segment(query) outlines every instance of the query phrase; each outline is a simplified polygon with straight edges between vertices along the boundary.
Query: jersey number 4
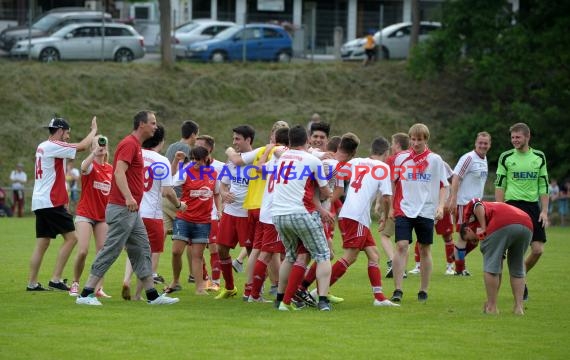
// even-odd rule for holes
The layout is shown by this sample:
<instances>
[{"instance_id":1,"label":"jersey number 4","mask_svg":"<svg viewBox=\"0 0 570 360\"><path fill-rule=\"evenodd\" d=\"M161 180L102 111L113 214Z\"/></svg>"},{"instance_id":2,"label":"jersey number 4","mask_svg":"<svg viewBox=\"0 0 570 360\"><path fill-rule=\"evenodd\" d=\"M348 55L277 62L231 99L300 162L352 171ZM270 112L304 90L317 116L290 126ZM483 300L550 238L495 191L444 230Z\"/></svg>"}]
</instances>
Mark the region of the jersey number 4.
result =
<instances>
[{"instance_id":1,"label":"jersey number 4","mask_svg":"<svg viewBox=\"0 0 570 360\"><path fill-rule=\"evenodd\" d=\"M362 180L366 173L365 172L361 172L359 173L358 173L356 178L350 185L351 187L355 189L355 193L359 193L358 192L362 186Z\"/></svg>"}]
</instances>

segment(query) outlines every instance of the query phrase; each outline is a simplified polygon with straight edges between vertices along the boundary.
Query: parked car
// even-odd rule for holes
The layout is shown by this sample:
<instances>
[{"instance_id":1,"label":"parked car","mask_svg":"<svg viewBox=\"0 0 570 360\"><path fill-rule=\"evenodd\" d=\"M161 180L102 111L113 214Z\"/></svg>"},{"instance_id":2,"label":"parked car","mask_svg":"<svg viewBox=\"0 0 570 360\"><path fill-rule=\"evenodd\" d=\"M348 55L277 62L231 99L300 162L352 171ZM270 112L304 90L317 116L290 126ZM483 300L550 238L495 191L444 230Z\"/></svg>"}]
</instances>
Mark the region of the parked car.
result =
<instances>
[{"instance_id":1,"label":"parked car","mask_svg":"<svg viewBox=\"0 0 570 360\"><path fill-rule=\"evenodd\" d=\"M379 31L374 34L374 39L379 49L381 56L385 59L400 59L407 58L409 49L412 22L404 22L388 26ZM341 58L344 60L361 60L365 58L364 43L365 45L365 38L358 38L345 43L341 48ZM420 22L419 42L426 40L431 32L440 28L442 24L435 22Z\"/></svg>"},{"instance_id":2,"label":"parked car","mask_svg":"<svg viewBox=\"0 0 570 360\"><path fill-rule=\"evenodd\" d=\"M56 31L69 24L73 23L102 22L104 17L105 22L112 22L111 14L94 11L75 10L69 11L55 9L41 16L36 21L32 23L31 29L31 37L34 38L46 36ZM27 39L30 33L30 29L26 26L21 26L17 27L9 27L0 32L0 48L8 52L16 42Z\"/></svg>"},{"instance_id":3,"label":"parked car","mask_svg":"<svg viewBox=\"0 0 570 360\"><path fill-rule=\"evenodd\" d=\"M185 57L197 60L218 62L241 60L245 49L245 55L247 60L263 60L285 62L289 62L292 55L292 41L290 35L280 26L268 24L249 24L245 25L235 25L221 32L213 38L209 40L197 42L188 46Z\"/></svg>"},{"instance_id":4,"label":"parked car","mask_svg":"<svg viewBox=\"0 0 570 360\"><path fill-rule=\"evenodd\" d=\"M116 23L109 24L95 23L77 23L66 26L47 37L31 39L30 57L45 62L64 60L100 60L102 56L106 60L114 60L120 62L128 62L145 56L144 39L132 26ZM30 40L23 40L16 43L10 52L10 56L19 57L28 56L28 45ZM101 36L103 28L105 36Z\"/></svg>"},{"instance_id":5,"label":"parked car","mask_svg":"<svg viewBox=\"0 0 570 360\"><path fill-rule=\"evenodd\" d=\"M209 40L222 31L232 26L236 25L234 22L214 20L210 19L196 19L180 25L175 28L172 33L171 41L176 58L185 58L187 47L192 44L199 41ZM160 47L160 32L157 36L156 44Z\"/></svg>"}]
</instances>

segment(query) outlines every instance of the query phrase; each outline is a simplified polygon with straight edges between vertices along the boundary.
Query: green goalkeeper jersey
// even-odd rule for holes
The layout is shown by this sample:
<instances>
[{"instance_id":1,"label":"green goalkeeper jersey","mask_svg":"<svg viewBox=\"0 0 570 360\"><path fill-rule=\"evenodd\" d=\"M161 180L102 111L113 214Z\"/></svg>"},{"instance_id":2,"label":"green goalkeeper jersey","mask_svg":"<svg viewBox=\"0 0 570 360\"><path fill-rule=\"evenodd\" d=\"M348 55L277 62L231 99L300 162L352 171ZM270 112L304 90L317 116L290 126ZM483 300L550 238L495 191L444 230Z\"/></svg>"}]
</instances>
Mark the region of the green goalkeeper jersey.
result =
<instances>
[{"instance_id":1,"label":"green goalkeeper jersey","mask_svg":"<svg viewBox=\"0 0 570 360\"><path fill-rule=\"evenodd\" d=\"M530 148L527 152L522 152L512 149L504 152L500 155L497 168L495 186L504 189L505 193L505 201L512 200L519 200L531 202L538 202L540 195L548 194L549 184L547 171L546 158L543 152Z\"/></svg>"}]
</instances>

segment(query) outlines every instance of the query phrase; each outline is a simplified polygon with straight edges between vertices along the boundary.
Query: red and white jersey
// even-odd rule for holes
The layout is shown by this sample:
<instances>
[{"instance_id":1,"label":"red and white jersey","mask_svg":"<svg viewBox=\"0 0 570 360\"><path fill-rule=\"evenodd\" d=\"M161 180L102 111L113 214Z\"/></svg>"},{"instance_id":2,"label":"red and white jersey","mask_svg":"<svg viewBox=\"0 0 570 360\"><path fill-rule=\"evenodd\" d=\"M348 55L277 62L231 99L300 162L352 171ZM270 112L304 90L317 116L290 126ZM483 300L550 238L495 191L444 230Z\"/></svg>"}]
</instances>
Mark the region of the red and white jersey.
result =
<instances>
[{"instance_id":1,"label":"red and white jersey","mask_svg":"<svg viewBox=\"0 0 570 360\"><path fill-rule=\"evenodd\" d=\"M322 163L319 159L305 151L290 149L283 154L278 162L276 175L270 177L270 181L274 187L274 195L272 209L272 216L281 215L309 213L315 210L316 208L313 202L313 197L315 190L315 184L319 187L323 187L328 185L326 178L322 173Z\"/></svg>"},{"instance_id":2,"label":"red and white jersey","mask_svg":"<svg viewBox=\"0 0 570 360\"><path fill-rule=\"evenodd\" d=\"M399 153L396 157L394 163L394 172L393 177L396 185L396 189L393 200L394 216L405 216L411 218L421 217L434 219L436 210L439 203L439 195L440 187L448 187L449 185L446 174L444 163L440 156L434 153L429 153L426 158L427 165L422 173L417 170L417 165L410 157L410 150Z\"/></svg>"},{"instance_id":3,"label":"red and white jersey","mask_svg":"<svg viewBox=\"0 0 570 360\"><path fill-rule=\"evenodd\" d=\"M172 172L170 163L166 157L153 150L142 149L142 154L144 165L144 191L141 203L139 209L140 218L163 219L162 203L163 201L162 192L162 188L172 186Z\"/></svg>"},{"instance_id":4,"label":"red and white jersey","mask_svg":"<svg viewBox=\"0 0 570 360\"><path fill-rule=\"evenodd\" d=\"M77 206L76 214L96 221L105 221L105 212L111 187L111 183L113 175L113 166L108 163L100 164L96 162L92 162L85 173L81 177L81 184L82 186L81 197Z\"/></svg>"},{"instance_id":5,"label":"red and white jersey","mask_svg":"<svg viewBox=\"0 0 570 360\"><path fill-rule=\"evenodd\" d=\"M197 169L190 165L180 178L177 174L174 184L178 185L182 184L182 192L181 201L185 202L187 207L186 211L178 211L176 216L189 222L206 224L211 222L212 218L212 210L214 205L213 196L219 193L220 182L216 180L218 175L216 171L205 170L199 168Z\"/></svg>"},{"instance_id":6,"label":"red and white jersey","mask_svg":"<svg viewBox=\"0 0 570 360\"><path fill-rule=\"evenodd\" d=\"M274 190L274 184L275 178L273 174L270 174L265 184L260 210L259 221L266 224L273 224L272 219L272 209ZM267 171L272 171L276 168L279 160L275 155L265 164Z\"/></svg>"},{"instance_id":7,"label":"red and white jersey","mask_svg":"<svg viewBox=\"0 0 570 360\"><path fill-rule=\"evenodd\" d=\"M76 154L76 145L65 142L48 140L41 143L36 150L35 171L35 180L32 198L32 211L45 208L51 208L65 205L69 202L68 194L66 190L66 182L65 175L66 163L65 159L74 159Z\"/></svg>"},{"instance_id":8,"label":"red and white jersey","mask_svg":"<svg viewBox=\"0 0 570 360\"><path fill-rule=\"evenodd\" d=\"M353 158L348 164L351 173L350 182L346 192L346 198L339 214L339 218L349 218L369 228L371 220L370 213L370 208L378 193L385 195L392 195L391 179L389 166L385 163L379 160L367 158Z\"/></svg>"},{"instance_id":9,"label":"red and white jersey","mask_svg":"<svg viewBox=\"0 0 570 360\"><path fill-rule=\"evenodd\" d=\"M338 176L336 176L335 171L338 171L337 167L339 166L339 162L335 159L326 159L322 160L323 166L323 170L319 170L319 174L324 174L328 180L328 186L332 193L336 187L344 187L344 181ZM325 210L330 211L332 206L330 198L322 202L322 206Z\"/></svg>"},{"instance_id":10,"label":"red and white jersey","mask_svg":"<svg viewBox=\"0 0 570 360\"><path fill-rule=\"evenodd\" d=\"M237 166L231 162L225 164L224 169L220 175L220 179L223 184L230 185L230 192L234 194L235 198L232 203L224 203L224 207L223 212L236 217L247 217L248 215L247 210L243 208L243 204L248 191L249 177L244 171L247 168L243 166ZM250 160L243 157L247 154L254 156L256 152L252 151L251 152L243 153L242 157L247 164Z\"/></svg>"},{"instance_id":11,"label":"red and white jersey","mask_svg":"<svg viewBox=\"0 0 570 360\"><path fill-rule=\"evenodd\" d=\"M217 174L220 174L225 164L219 160L213 159L211 164L209 165L214 168ZM211 219L214 220L219 220L218 213L215 202L214 202L212 210L212 215ZM216 180L218 184L217 185L219 188L219 180Z\"/></svg>"},{"instance_id":12,"label":"red and white jersey","mask_svg":"<svg viewBox=\"0 0 570 360\"><path fill-rule=\"evenodd\" d=\"M484 188L488 175L488 165L486 157L481 158L474 150L463 155L459 160L454 169L454 174L458 176L461 180L458 191L457 198L457 205L466 205L472 198L482 198L484 193Z\"/></svg>"}]
</instances>

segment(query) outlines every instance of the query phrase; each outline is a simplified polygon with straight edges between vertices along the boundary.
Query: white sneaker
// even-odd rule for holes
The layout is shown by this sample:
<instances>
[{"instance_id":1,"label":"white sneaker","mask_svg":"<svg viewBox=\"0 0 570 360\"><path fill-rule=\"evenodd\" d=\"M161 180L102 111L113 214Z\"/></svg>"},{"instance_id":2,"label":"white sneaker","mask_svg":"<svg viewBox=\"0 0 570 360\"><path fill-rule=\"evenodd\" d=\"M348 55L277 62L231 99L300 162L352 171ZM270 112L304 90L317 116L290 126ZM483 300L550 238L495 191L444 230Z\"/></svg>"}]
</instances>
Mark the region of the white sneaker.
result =
<instances>
[{"instance_id":1,"label":"white sneaker","mask_svg":"<svg viewBox=\"0 0 570 360\"><path fill-rule=\"evenodd\" d=\"M76 299L76 304L83 305L101 306L103 304L93 295L95 294L90 294L89 296L85 297L78 296Z\"/></svg>"},{"instance_id":2,"label":"white sneaker","mask_svg":"<svg viewBox=\"0 0 570 360\"><path fill-rule=\"evenodd\" d=\"M395 303L394 303L388 299L386 299L382 301L375 299L373 303L374 306L383 307L400 307L400 305Z\"/></svg>"},{"instance_id":3,"label":"white sneaker","mask_svg":"<svg viewBox=\"0 0 570 360\"><path fill-rule=\"evenodd\" d=\"M445 275L455 275L455 269L454 271L453 267L447 267L446 272L445 270Z\"/></svg>"},{"instance_id":4,"label":"white sneaker","mask_svg":"<svg viewBox=\"0 0 570 360\"><path fill-rule=\"evenodd\" d=\"M420 274L421 272L420 268L421 267L417 266L416 267L408 272L410 274Z\"/></svg>"},{"instance_id":5,"label":"white sneaker","mask_svg":"<svg viewBox=\"0 0 570 360\"><path fill-rule=\"evenodd\" d=\"M240 262L236 259L235 258L232 262L232 266L235 272L239 273L243 272L243 263Z\"/></svg>"},{"instance_id":6,"label":"white sneaker","mask_svg":"<svg viewBox=\"0 0 570 360\"><path fill-rule=\"evenodd\" d=\"M179 298L173 298L169 297L165 294L163 294L159 296L159 297L152 301L148 301L148 304L151 305L170 305L179 302Z\"/></svg>"},{"instance_id":7,"label":"white sneaker","mask_svg":"<svg viewBox=\"0 0 570 360\"><path fill-rule=\"evenodd\" d=\"M79 283L77 282L73 282L70 288L69 295L74 297L78 297L79 295Z\"/></svg>"}]
</instances>

